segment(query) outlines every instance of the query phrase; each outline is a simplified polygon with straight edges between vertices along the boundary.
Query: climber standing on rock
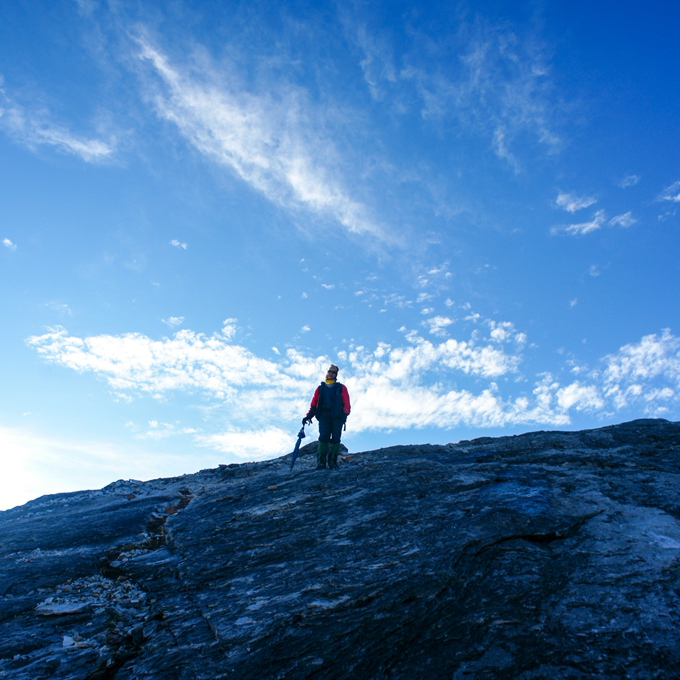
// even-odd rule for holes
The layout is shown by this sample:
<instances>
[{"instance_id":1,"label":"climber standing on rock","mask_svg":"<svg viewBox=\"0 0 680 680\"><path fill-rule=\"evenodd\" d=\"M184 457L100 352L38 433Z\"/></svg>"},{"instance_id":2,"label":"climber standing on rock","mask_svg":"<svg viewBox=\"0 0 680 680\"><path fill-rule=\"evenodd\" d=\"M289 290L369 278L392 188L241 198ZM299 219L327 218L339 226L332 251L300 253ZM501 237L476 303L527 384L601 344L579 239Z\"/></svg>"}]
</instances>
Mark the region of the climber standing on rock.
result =
<instances>
[{"instance_id":1,"label":"climber standing on rock","mask_svg":"<svg viewBox=\"0 0 680 680\"><path fill-rule=\"evenodd\" d=\"M327 371L326 378L316 389L312 399L308 413L302 420L303 425L311 424L314 416L319 422L319 438L317 456L317 469L325 469L327 461L329 469L338 469L337 461L342 431L343 427L351 410L349 394L346 386L337 381L338 366L331 365Z\"/></svg>"}]
</instances>

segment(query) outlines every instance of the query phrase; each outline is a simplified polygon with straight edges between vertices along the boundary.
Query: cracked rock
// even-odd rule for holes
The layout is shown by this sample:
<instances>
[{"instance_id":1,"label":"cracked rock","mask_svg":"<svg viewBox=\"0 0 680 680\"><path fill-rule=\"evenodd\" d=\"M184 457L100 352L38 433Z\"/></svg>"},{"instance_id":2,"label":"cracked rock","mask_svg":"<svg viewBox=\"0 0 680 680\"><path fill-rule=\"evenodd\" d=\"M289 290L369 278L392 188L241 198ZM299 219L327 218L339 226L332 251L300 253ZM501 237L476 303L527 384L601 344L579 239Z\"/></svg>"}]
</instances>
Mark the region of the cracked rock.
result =
<instances>
[{"instance_id":1,"label":"cracked rock","mask_svg":"<svg viewBox=\"0 0 680 680\"><path fill-rule=\"evenodd\" d=\"M291 678L338 679L593 678L680 678L680 424L659 420L639 421L582 432L543 432L438 445L400 446L342 456L339 471L316 471L312 444L302 450L292 474L289 455L267 462L225 466L177 478L148 481L121 480L101 490L47 496L0 514L0 678L31 680L42 678L202 680Z\"/></svg>"}]
</instances>

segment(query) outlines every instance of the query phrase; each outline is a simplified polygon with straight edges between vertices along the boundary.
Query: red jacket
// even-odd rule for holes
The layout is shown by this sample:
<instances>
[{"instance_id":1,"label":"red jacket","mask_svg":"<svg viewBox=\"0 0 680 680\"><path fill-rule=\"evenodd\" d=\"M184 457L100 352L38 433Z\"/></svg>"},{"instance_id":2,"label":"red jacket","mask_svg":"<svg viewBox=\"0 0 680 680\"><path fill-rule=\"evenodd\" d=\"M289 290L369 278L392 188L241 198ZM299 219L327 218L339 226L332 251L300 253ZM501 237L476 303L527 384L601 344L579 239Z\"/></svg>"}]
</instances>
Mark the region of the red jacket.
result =
<instances>
[{"instance_id":1,"label":"red jacket","mask_svg":"<svg viewBox=\"0 0 680 680\"><path fill-rule=\"evenodd\" d=\"M345 385L340 383L335 383L339 389L341 401L340 403L328 405L324 403L320 404L322 396L320 393L322 387L327 384L324 382L316 388L315 392L311 401L310 408L306 417L310 418L314 417L319 409L324 410L329 407L334 411L332 416L337 417L348 416L351 411L350 397L347 389Z\"/></svg>"}]
</instances>

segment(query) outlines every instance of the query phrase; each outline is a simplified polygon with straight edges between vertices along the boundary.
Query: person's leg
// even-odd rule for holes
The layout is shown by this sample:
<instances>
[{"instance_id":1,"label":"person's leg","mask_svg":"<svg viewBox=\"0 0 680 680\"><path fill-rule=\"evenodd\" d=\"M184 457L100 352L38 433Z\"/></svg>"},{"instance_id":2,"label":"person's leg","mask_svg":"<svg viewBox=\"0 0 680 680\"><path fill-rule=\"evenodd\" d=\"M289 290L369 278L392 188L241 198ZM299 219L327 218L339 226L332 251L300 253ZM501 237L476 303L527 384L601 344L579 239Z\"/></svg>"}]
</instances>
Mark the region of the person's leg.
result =
<instances>
[{"instance_id":1,"label":"person's leg","mask_svg":"<svg viewBox=\"0 0 680 680\"><path fill-rule=\"evenodd\" d=\"M329 453L329 447L331 446L328 442L324 442L320 440L318 443L317 456L317 469L326 469L326 464L327 456Z\"/></svg>"},{"instance_id":2,"label":"person's leg","mask_svg":"<svg viewBox=\"0 0 680 680\"><path fill-rule=\"evenodd\" d=\"M329 445L333 432L333 420L330 414L322 412L319 417L319 440L317 452L317 469L325 469L326 467L327 456L329 451Z\"/></svg>"},{"instance_id":3,"label":"person's leg","mask_svg":"<svg viewBox=\"0 0 680 680\"><path fill-rule=\"evenodd\" d=\"M332 420L331 441L329 446L328 463L329 468L334 469L338 469L337 460L342 432L342 428L344 424L344 419L340 418L333 418Z\"/></svg>"}]
</instances>

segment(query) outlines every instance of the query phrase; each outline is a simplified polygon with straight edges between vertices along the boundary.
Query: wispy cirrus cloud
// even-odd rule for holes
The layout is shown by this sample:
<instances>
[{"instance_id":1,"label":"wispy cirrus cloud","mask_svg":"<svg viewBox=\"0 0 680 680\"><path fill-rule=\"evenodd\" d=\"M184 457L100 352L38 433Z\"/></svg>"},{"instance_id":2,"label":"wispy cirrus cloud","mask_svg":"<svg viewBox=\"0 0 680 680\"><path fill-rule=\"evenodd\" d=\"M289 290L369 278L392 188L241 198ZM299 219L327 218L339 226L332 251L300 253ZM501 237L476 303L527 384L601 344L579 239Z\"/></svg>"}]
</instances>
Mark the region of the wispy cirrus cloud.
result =
<instances>
[{"instance_id":1,"label":"wispy cirrus cloud","mask_svg":"<svg viewBox=\"0 0 680 680\"><path fill-rule=\"evenodd\" d=\"M679 180L664 189L658 197L657 200L674 202L675 203L680 203L680 180Z\"/></svg>"},{"instance_id":2,"label":"wispy cirrus cloud","mask_svg":"<svg viewBox=\"0 0 680 680\"><path fill-rule=\"evenodd\" d=\"M604 210L598 210L590 221L560 226L556 226L551 229L551 233L556 234L563 232L572 235L584 235L600 229L606 221L605 212Z\"/></svg>"},{"instance_id":3,"label":"wispy cirrus cloud","mask_svg":"<svg viewBox=\"0 0 680 680\"><path fill-rule=\"evenodd\" d=\"M376 101L384 98L383 82L395 84L397 80L397 72L393 61L391 48L385 36L370 32L364 22L356 28L355 39L364 56L359 62L366 82L369 87L372 96Z\"/></svg>"},{"instance_id":4,"label":"wispy cirrus cloud","mask_svg":"<svg viewBox=\"0 0 680 680\"><path fill-rule=\"evenodd\" d=\"M496 155L518 172L521 165L516 156L519 140L533 139L551 152L560 148L561 141L556 129L556 107L546 51L536 35L508 23L498 24L485 20L478 14L474 21L460 20L457 33L450 33L443 39L414 16L404 17L404 25L387 31L379 29L365 20L365 15L345 8L341 14L347 37L359 54L358 60L372 98L388 106L399 115L418 105L422 119L438 126L443 122L454 122L466 130L485 138Z\"/></svg>"},{"instance_id":5,"label":"wispy cirrus cloud","mask_svg":"<svg viewBox=\"0 0 680 680\"><path fill-rule=\"evenodd\" d=\"M302 210L339 223L352 233L385 236L375 222L370 219L366 207L351 196L342 179L342 163L331 140L322 134L315 120L307 94L302 88L281 82L269 83L269 91L257 93L235 85L240 80L235 72L219 72L204 62L181 66L172 64L170 58L144 37L137 37L139 63L149 66L154 78L149 95L159 116L172 123L197 151L231 170L244 181L276 204L289 209Z\"/></svg>"},{"instance_id":6,"label":"wispy cirrus cloud","mask_svg":"<svg viewBox=\"0 0 680 680\"><path fill-rule=\"evenodd\" d=\"M638 184L642 176L634 174L631 174L624 177L617 183L620 188L626 188Z\"/></svg>"},{"instance_id":7,"label":"wispy cirrus cloud","mask_svg":"<svg viewBox=\"0 0 680 680\"><path fill-rule=\"evenodd\" d=\"M0 89L0 127L6 134L19 143L30 148L41 146L51 146L62 152L77 156L86 162L95 163L109 159L115 151L115 139L110 135L106 139L80 136L73 133L65 127L51 121L49 112L43 107L30 108L23 106L9 98L4 89Z\"/></svg>"},{"instance_id":8,"label":"wispy cirrus cloud","mask_svg":"<svg viewBox=\"0 0 680 680\"><path fill-rule=\"evenodd\" d=\"M597 199L591 196L577 196L573 194L563 192L559 192L556 201L555 200L557 206L571 213L572 213L590 206L597 202Z\"/></svg>"},{"instance_id":9,"label":"wispy cirrus cloud","mask_svg":"<svg viewBox=\"0 0 680 680\"><path fill-rule=\"evenodd\" d=\"M607 221L604 209L602 209L596 212L591 220L589 221L567 225L557 225L550 230L552 234L566 233L572 235L584 235L598 230L607 223L610 226L618 226L626 228L638 222L633 216L631 211L615 216Z\"/></svg>"},{"instance_id":10,"label":"wispy cirrus cloud","mask_svg":"<svg viewBox=\"0 0 680 680\"><path fill-rule=\"evenodd\" d=\"M515 150L518 138L530 136L552 153L560 148L561 140L555 129L555 105L549 65L540 42L534 36L524 35L509 25L497 26L479 19L474 24L463 22L455 42L454 52L437 65L436 71L421 63L415 50L404 55L405 66L400 73L400 77L414 82L424 105L422 109L422 118L440 120L453 115L463 126L488 137L495 153L510 164L517 172L521 168ZM430 54L432 40L428 39L419 52L423 54ZM438 46L438 51L443 55L451 47Z\"/></svg>"},{"instance_id":11,"label":"wispy cirrus cloud","mask_svg":"<svg viewBox=\"0 0 680 680\"><path fill-rule=\"evenodd\" d=\"M638 221L632 215L631 211L627 212L614 217L609 220L609 224L613 226L630 227Z\"/></svg>"}]
</instances>

